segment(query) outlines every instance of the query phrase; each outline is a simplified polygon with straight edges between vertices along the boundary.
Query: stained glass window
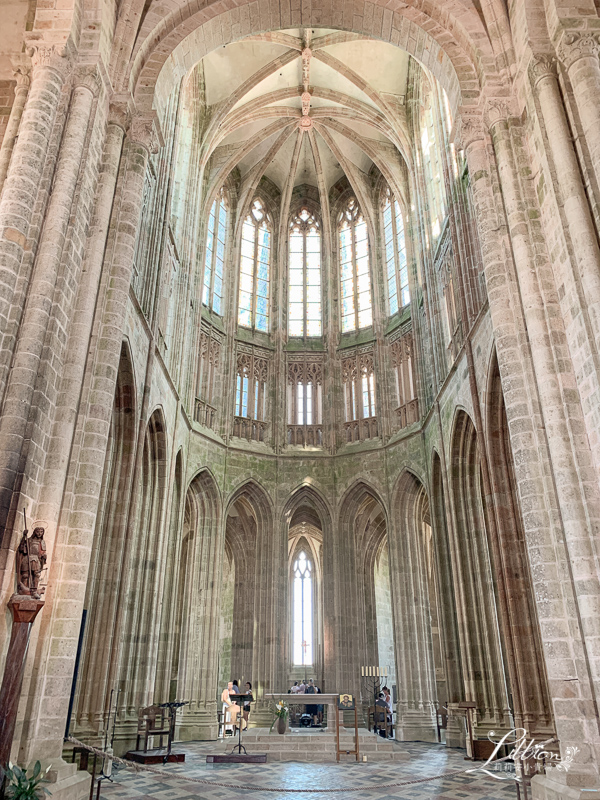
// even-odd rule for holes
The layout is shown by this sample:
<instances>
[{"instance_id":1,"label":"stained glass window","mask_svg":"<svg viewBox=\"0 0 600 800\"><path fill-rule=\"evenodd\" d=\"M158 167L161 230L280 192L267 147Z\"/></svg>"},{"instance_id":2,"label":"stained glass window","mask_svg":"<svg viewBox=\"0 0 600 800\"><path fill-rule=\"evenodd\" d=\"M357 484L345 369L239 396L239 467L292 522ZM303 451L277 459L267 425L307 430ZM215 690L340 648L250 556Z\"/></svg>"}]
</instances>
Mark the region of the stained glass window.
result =
<instances>
[{"instance_id":1,"label":"stained glass window","mask_svg":"<svg viewBox=\"0 0 600 800\"><path fill-rule=\"evenodd\" d=\"M388 188L385 195L383 210L383 232L389 307L390 316L411 302L408 282L408 270L403 219L399 204Z\"/></svg>"},{"instance_id":2,"label":"stained glass window","mask_svg":"<svg viewBox=\"0 0 600 800\"><path fill-rule=\"evenodd\" d=\"M223 194L213 202L209 217L206 246L203 294L202 303L219 315L222 315L223 285L223 271L225 256L225 250L227 223L227 209Z\"/></svg>"},{"instance_id":3,"label":"stained glass window","mask_svg":"<svg viewBox=\"0 0 600 800\"><path fill-rule=\"evenodd\" d=\"M238 313L238 321L239 325L268 333L269 325L269 294L271 251L271 232L267 214L260 200L255 199L251 211L243 223L240 262L240 279Z\"/></svg>"},{"instance_id":4,"label":"stained glass window","mask_svg":"<svg viewBox=\"0 0 600 800\"><path fill-rule=\"evenodd\" d=\"M289 250L289 292L288 315L288 332L291 337L313 337L322 335L321 280L321 235L319 221L304 207L290 223Z\"/></svg>"},{"instance_id":5,"label":"stained glass window","mask_svg":"<svg viewBox=\"0 0 600 800\"><path fill-rule=\"evenodd\" d=\"M296 559L293 568L293 665L313 665L312 607L312 566L303 550Z\"/></svg>"},{"instance_id":6,"label":"stained glass window","mask_svg":"<svg viewBox=\"0 0 600 800\"><path fill-rule=\"evenodd\" d=\"M355 198L351 198L340 216L339 223L339 234L342 316L342 332L356 330L372 325L372 308L368 234L366 224Z\"/></svg>"}]
</instances>

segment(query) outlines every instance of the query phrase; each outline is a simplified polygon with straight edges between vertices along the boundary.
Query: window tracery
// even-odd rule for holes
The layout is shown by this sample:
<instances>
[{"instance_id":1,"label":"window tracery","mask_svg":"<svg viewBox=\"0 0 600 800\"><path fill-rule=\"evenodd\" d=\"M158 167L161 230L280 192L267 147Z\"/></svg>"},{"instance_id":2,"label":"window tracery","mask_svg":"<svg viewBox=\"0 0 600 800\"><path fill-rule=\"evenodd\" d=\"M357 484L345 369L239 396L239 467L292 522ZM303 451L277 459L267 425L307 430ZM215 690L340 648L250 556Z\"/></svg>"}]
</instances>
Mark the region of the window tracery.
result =
<instances>
[{"instance_id":1,"label":"window tracery","mask_svg":"<svg viewBox=\"0 0 600 800\"><path fill-rule=\"evenodd\" d=\"M322 418L322 397L323 369L322 362L317 360L302 358L288 362L288 435L287 440L289 445L316 446L321 447L323 443Z\"/></svg>"},{"instance_id":2,"label":"window tracery","mask_svg":"<svg viewBox=\"0 0 600 800\"><path fill-rule=\"evenodd\" d=\"M305 206L290 222L289 249L289 292L288 315L288 332L291 337L313 337L322 335L321 276L321 234L320 223Z\"/></svg>"},{"instance_id":3,"label":"window tracery","mask_svg":"<svg viewBox=\"0 0 600 800\"><path fill-rule=\"evenodd\" d=\"M269 325L270 271L271 263L272 241L271 227L266 210L261 200L257 198L253 201L251 209L242 226L241 254L240 259L240 280L238 310L238 325L268 333Z\"/></svg>"},{"instance_id":4,"label":"window tracery","mask_svg":"<svg viewBox=\"0 0 600 800\"><path fill-rule=\"evenodd\" d=\"M342 332L353 331L372 325L372 307L369 242L366 222L355 198L351 196L339 217L339 245L342 309Z\"/></svg>"},{"instance_id":5,"label":"window tracery","mask_svg":"<svg viewBox=\"0 0 600 800\"><path fill-rule=\"evenodd\" d=\"M236 384L234 430L234 435L250 440L265 441L266 424L268 365L267 358L252 351L244 351L238 352L236 368Z\"/></svg>"},{"instance_id":6,"label":"window tracery","mask_svg":"<svg viewBox=\"0 0 600 800\"><path fill-rule=\"evenodd\" d=\"M383 206L383 233L389 308L390 315L394 314L399 310L410 303L410 293L408 281L408 269L403 216L398 202L388 187L385 192Z\"/></svg>"},{"instance_id":7,"label":"window tracery","mask_svg":"<svg viewBox=\"0 0 600 800\"><path fill-rule=\"evenodd\" d=\"M351 356L344 358L342 362L342 377L344 388L345 422L346 440L349 442L373 438L378 435L377 428L375 388L374 360L372 352L364 351L357 351Z\"/></svg>"},{"instance_id":8,"label":"window tracery","mask_svg":"<svg viewBox=\"0 0 600 800\"><path fill-rule=\"evenodd\" d=\"M222 316L223 284L223 275L225 256L227 225L227 208L223 191L220 196L214 201L209 215L205 255L203 294L202 303L217 314Z\"/></svg>"},{"instance_id":9,"label":"window tracery","mask_svg":"<svg viewBox=\"0 0 600 800\"><path fill-rule=\"evenodd\" d=\"M413 346L412 331L401 336L391 343L391 356L396 380L397 402L396 414L400 423L399 427L403 428L412 423L418 421L418 404L415 391L413 369Z\"/></svg>"},{"instance_id":10,"label":"window tracery","mask_svg":"<svg viewBox=\"0 0 600 800\"><path fill-rule=\"evenodd\" d=\"M197 422L215 430L217 418L217 409L214 399L221 351L222 337L211 328L202 329L200 336L195 411L194 417Z\"/></svg>"}]
</instances>

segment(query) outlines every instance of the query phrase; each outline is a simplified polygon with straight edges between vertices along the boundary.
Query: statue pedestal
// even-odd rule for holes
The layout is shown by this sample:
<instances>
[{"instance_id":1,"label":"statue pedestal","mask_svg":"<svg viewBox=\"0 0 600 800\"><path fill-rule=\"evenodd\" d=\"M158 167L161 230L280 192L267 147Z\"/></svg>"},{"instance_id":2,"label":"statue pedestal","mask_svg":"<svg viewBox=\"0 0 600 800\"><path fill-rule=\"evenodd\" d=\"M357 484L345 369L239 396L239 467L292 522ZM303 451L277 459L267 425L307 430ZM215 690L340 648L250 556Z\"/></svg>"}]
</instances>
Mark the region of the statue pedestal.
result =
<instances>
[{"instance_id":1,"label":"statue pedestal","mask_svg":"<svg viewBox=\"0 0 600 800\"><path fill-rule=\"evenodd\" d=\"M11 635L0 693L0 796L3 795L2 787L6 768L10 759L10 755L20 697L26 657L32 623L44 605L44 601L35 599L31 596L14 594L10 599L8 603L13 619Z\"/></svg>"}]
</instances>

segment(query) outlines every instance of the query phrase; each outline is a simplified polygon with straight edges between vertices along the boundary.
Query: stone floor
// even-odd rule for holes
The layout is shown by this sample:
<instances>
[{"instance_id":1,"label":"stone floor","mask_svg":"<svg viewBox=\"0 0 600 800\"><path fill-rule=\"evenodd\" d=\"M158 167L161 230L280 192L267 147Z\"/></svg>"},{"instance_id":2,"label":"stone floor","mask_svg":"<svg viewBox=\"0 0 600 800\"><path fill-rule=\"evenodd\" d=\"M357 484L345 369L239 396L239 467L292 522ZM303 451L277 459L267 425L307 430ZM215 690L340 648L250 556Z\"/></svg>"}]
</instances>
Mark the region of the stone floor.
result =
<instances>
[{"instance_id":1,"label":"stone floor","mask_svg":"<svg viewBox=\"0 0 600 800\"><path fill-rule=\"evenodd\" d=\"M499 780L483 775L463 775L410 786L382 789L377 787L469 768L472 764L464 760L464 751L448 749L444 746L402 742L402 749L410 753L410 760L398 763L351 762L336 764L269 763L260 765L206 765L205 760L207 753L224 752L223 741L216 743L200 743L178 746L177 750L186 752L186 764L163 767L174 777L165 778L147 774L133 774L120 769L113 784L103 784L101 800L251 800L343 800L431 800L513 800L517 797L514 780ZM248 788L258 786L270 789L324 789L325 791L306 794L293 791L259 791ZM215 787L178 780L178 774L213 782ZM218 786L220 782L231 786ZM356 787L366 787L353 792ZM335 793L326 790L339 789Z\"/></svg>"}]
</instances>

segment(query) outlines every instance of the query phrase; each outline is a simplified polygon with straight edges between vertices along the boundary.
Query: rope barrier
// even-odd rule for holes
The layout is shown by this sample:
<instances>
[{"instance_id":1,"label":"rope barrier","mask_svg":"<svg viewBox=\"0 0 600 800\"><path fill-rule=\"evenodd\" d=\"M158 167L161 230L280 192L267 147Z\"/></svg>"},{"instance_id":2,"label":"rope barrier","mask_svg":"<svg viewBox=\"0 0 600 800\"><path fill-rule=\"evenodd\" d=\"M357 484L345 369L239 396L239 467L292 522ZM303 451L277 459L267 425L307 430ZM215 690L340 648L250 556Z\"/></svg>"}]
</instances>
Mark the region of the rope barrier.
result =
<instances>
[{"instance_id":1,"label":"rope barrier","mask_svg":"<svg viewBox=\"0 0 600 800\"><path fill-rule=\"evenodd\" d=\"M107 758L137 773L146 772L165 778L221 788L258 792L298 794L318 794L349 793L395 789L434 781L454 778L467 773L467 770L463 769L427 777L389 784L371 784L367 786L334 788L326 789L303 789L279 788L255 786L246 786L191 777L143 765L118 757L82 742L71 735L65 740L103 758ZM510 756L505 757L488 763L488 765L499 763L509 760Z\"/></svg>"}]
</instances>

